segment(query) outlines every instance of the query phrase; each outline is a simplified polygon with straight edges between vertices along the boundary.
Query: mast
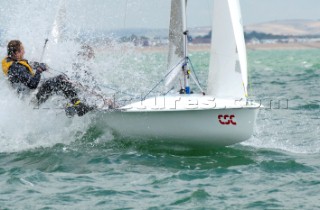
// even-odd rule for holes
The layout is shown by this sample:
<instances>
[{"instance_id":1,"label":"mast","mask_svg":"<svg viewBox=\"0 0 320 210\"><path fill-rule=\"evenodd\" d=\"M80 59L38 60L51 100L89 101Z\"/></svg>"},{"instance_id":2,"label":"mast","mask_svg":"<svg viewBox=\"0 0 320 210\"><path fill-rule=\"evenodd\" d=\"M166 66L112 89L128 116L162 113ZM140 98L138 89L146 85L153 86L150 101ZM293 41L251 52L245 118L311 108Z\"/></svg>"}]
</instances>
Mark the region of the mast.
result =
<instances>
[{"instance_id":1,"label":"mast","mask_svg":"<svg viewBox=\"0 0 320 210\"><path fill-rule=\"evenodd\" d=\"M189 82L190 76L189 76L188 57L188 47L187 49L188 42L188 38L187 21L187 17L186 13L187 5L187 0L181 0L182 20L183 29L182 34L183 32L184 53L184 64L182 65L182 69L184 76L184 85L186 95L191 93Z\"/></svg>"},{"instance_id":2,"label":"mast","mask_svg":"<svg viewBox=\"0 0 320 210\"><path fill-rule=\"evenodd\" d=\"M180 80L180 93L184 93L189 94L191 93L189 82L191 77L204 95L204 92L201 87L199 83L195 78L189 67L189 63L192 68L188 55L188 41L187 18L186 12L187 6L187 0L171 0L171 12L170 16L169 39L168 67L168 72L166 76L165 85L167 90L171 90L175 81L176 81L179 76ZM183 79L183 85L181 83Z\"/></svg>"}]
</instances>

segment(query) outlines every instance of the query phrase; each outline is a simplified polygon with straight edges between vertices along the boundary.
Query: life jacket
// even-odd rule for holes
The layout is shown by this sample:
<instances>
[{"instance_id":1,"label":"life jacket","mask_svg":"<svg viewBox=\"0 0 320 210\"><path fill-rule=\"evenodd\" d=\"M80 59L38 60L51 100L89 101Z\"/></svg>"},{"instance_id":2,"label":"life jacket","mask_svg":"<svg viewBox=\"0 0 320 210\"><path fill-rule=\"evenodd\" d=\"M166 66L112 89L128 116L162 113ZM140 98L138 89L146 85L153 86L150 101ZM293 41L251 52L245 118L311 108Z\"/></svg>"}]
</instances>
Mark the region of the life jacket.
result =
<instances>
[{"instance_id":1,"label":"life jacket","mask_svg":"<svg viewBox=\"0 0 320 210\"><path fill-rule=\"evenodd\" d=\"M26 67L32 76L36 75L35 74L32 68L28 63L27 60L15 61L8 57L7 57L2 60L2 69L5 76L8 76L8 73L10 68L14 62L18 63Z\"/></svg>"}]
</instances>

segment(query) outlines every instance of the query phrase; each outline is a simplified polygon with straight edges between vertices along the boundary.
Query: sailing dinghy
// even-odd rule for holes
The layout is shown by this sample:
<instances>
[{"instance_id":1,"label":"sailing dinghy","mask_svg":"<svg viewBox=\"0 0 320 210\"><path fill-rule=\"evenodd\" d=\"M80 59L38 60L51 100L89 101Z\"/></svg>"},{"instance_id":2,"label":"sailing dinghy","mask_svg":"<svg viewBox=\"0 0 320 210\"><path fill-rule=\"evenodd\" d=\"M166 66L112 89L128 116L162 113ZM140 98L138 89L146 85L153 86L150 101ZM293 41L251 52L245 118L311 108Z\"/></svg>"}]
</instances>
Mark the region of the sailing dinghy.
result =
<instances>
[{"instance_id":1,"label":"sailing dinghy","mask_svg":"<svg viewBox=\"0 0 320 210\"><path fill-rule=\"evenodd\" d=\"M186 9L187 0L171 0L171 13L169 35L169 47L168 72L165 82L166 87L170 89L179 77L183 77L184 87L179 93L147 98L110 111L110 109L100 110L104 113L102 117L105 124L122 136L127 137L150 139L195 144L208 144L216 146L227 146L247 140L252 136L256 117L258 110L258 104L247 101L247 87L248 83L246 51L240 9L239 0L214 0L211 52L207 90L203 91L190 68L191 65L187 50L187 38ZM200 94L193 93L189 86L189 80L193 79L200 90Z\"/></svg>"}]
</instances>

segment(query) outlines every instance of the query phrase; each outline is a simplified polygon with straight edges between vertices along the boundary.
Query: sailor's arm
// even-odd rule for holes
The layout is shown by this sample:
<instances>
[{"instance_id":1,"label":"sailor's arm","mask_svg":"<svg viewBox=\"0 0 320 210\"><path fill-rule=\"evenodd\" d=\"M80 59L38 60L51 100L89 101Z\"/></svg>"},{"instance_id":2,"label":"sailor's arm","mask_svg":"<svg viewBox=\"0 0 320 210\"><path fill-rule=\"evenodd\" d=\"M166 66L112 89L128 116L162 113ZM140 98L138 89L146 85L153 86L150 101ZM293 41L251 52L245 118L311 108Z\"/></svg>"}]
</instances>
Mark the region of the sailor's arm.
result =
<instances>
[{"instance_id":1,"label":"sailor's arm","mask_svg":"<svg viewBox=\"0 0 320 210\"><path fill-rule=\"evenodd\" d=\"M41 73L40 71L36 71L35 75L33 76L28 73L24 72L22 78L27 82L23 83L31 89L36 89L40 81L41 77Z\"/></svg>"}]
</instances>

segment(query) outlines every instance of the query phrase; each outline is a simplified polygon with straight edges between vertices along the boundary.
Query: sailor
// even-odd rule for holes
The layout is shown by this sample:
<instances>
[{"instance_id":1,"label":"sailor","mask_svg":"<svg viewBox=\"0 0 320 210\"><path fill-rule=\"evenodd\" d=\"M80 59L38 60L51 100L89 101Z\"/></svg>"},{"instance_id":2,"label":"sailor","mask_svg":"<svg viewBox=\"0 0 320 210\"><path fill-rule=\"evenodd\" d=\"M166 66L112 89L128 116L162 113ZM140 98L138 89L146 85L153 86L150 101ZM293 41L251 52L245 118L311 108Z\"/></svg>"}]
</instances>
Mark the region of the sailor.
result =
<instances>
[{"instance_id":1,"label":"sailor","mask_svg":"<svg viewBox=\"0 0 320 210\"><path fill-rule=\"evenodd\" d=\"M92 72L93 72L92 66L94 66L95 53L93 48L90 45L86 44L82 44L77 54L77 58L75 63L73 63L72 67L73 69L71 77L72 80L79 81L81 82L81 87L86 89L88 94L86 95L89 97L91 96L101 98L103 99L104 105L107 105L109 109L111 109L115 108L115 104L112 100L105 97L100 88L97 81Z\"/></svg>"},{"instance_id":2,"label":"sailor","mask_svg":"<svg viewBox=\"0 0 320 210\"><path fill-rule=\"evenodd\" d=\"M36 97L38 105L44 103L52 94L62 92L65 97L71 102L71 106L66 109L66 113L71 115L76 114L79 116L81 116L92 110L93 108L80 101L77 94L76 90L73 84L69 81L67 77L63 75L59 75L55 77L46 80L42 85L38 85L40 81L42 72L47 71L47 64L35 62L31 63L24 59L24 47L21 41L17 40L13 40L8 43L7 48L7 56L2 61L2 65L3 73L8 79L13 88L17 90L19 94L24 94L29 91L38 88L38 92L36 93Z\"/></svg>"},{"instance_id":3,"label":"sailor","mask_svg":"<svg viewBox=\"0 0 320 210\"><path fill-rule=\"evenodd\" d=\"M75 63L73 63L73 74L71 78L78 81L81 81L83 85L84 85L91 88L91 89L96 91L100 91L100 89L98 85L98 83L92 73L92 66L94 62L95 54L94 50L93 49L90 45L84 44L83 44L77 54L77 58Z\"/></svg>"}]
</instances>

